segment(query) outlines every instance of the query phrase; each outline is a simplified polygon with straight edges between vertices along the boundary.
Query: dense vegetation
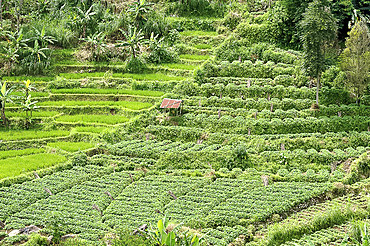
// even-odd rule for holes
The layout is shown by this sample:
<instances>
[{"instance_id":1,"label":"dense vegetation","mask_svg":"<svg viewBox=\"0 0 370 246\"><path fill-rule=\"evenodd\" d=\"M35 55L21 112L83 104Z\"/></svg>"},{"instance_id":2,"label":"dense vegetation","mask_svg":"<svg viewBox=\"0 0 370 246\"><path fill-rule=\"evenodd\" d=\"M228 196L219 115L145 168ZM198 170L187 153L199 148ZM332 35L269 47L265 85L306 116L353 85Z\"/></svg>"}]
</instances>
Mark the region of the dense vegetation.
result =
<instances>
[{"instance_id":1,"label":"dense vegetation","mask_svg":"<svg viewBox=\"0 0 370 246\"><path fill-rule=\"evenodd\" d=\"M369 240L370 128L370 1L285 0L267 1L182 0L78 1L0 0L0 245L158 245L163 246L234 245L367 245ZM180 109L164 109L159 106L164 98L182 99Z\"/></svg>"}]
</instances>

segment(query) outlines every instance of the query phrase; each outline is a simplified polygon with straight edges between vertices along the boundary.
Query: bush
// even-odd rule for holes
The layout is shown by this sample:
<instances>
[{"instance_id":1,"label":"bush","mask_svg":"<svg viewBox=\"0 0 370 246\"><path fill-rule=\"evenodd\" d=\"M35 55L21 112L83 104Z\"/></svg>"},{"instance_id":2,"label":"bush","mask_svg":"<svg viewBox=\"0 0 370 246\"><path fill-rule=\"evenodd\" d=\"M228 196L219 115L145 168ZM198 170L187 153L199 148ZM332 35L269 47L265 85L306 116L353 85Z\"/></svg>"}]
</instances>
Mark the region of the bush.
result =
<instances>
[{"instance_id":1,"label":"bush","mask_svg":"<svg viewBox=\"0 0 370 246\"><path fill-rule=\"evenodd\" d=\"M172 49L169 48L164 45L157 45L159 46L155 46L151 47L151 50L149 54L145 58L148 63L153 63L157 64L164 63L172 63L177 61L178 60L178 56L176 52Z\"/></svg>"},{"instance_id":2,"label":"bush","mask_svg":"<svg viewBox=\"0 0 370 246\"><path fill-rule=\"evenodd\" d=\"M252 24L248 22L244 22L240 24L239 24L237 28L236 29L236 33L241 37L246 39L249 43L264 42L268 42L275 43L277 37L275 37L272 31L272 27L270 23L256 24Z\"/></svg>"},{"instance_id":3,"label":"bush","mask_svg":"<svg viewBox=\"0 0 370 246\"><path fill-rule=\"evenodd\" d=\"M176 14L180 16L200 16L205 17L203 16L212 17L223 17L224 13L225 13L227 8L225 4L220 2L216 0L212 1L204 0L188 0L186 1L180 1L182 2L177 1L173 3L170 4L167 10L168 14Z\"/></svg>"},{"instance_id":4,"label":"bush","mask_svg":"<svg viewBox=\"0 0 370 246\"><path fill-rule=\"evenodd\" d=\"M119 233L118 238L113 240L112 245L115 246L150 246L154 244L149 240L142 236L138 235L131 235L133 234L129 231L123 231Z\"/></svg>"},{"instance_id":5,"label":"bush","mask_svg":"<svg viewBox=\"0 0 370 246\"><path fill-rule=\"evenodd\" d=\"M132 56L127 63L125 68L127 72L132 73L141 73L145 71L147 67L146 66L146 65L142 60L141 58L135 57Z\"/></svg>"},{"instance_id":6,"label":"bush","mask_svg":"<svg viewBox=\"0 0 370 246\"><path fill-rule=\"evenodd\" d=\"M29 240L23 245L28 246L45 246L49 245L47 238L42 236L39 234L37 234L33 233L29 238Z\"/></svg>"},{"instance_id":7,"label":"bush","mask_svg":"<svg viewBox=\"0 0 370 246\"><path fill-rule=\"evenodd\" d=\"M242 15L236 12L229 12L224 18L222 24L230 30L234 30L242 20Z\"/></svg>"}]
</instances>

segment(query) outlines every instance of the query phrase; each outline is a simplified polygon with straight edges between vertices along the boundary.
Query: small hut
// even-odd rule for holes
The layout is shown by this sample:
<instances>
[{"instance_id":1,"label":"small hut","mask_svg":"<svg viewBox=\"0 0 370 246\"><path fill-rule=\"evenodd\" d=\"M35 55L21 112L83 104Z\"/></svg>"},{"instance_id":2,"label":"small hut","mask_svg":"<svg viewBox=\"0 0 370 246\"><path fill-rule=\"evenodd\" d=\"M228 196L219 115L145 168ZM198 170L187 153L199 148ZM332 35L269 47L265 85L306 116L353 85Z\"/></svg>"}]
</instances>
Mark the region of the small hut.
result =
<instances>
[{"instance_id":1,"label":"small hut","mask_svg":"<svg viewBox=\"0 0 370 246\"><path fill-rule=\"evenodd\" d=\"M177 115L181 115L181 111L182 101L183 100L173 99L164 98L160 106L160 108L165 110L166 111L168 109L170 113L173 108Z\"/></svg>"}]
</instances>

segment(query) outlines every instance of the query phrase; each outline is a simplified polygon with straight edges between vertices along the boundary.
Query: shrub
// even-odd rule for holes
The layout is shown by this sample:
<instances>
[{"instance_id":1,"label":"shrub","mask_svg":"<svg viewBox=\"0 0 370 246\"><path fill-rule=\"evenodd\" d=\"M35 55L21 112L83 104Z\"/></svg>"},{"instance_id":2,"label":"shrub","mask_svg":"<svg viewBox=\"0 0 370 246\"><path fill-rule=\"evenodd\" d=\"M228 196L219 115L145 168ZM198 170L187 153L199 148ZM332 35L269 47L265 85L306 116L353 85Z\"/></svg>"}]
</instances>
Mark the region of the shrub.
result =
<instances>
[{"instance_id":1,"label":"shrub","mask_svg":"<svg viewBox=\"0 0 370 246\"><path fill-rule=\"evenodd\" d=\"M127 63L125 68L127 72L132 73L141 73L145 71L147 67L146 66L146 65L142 60L141 58L135 57L132 56Z\"/></svg>"},{"instance_id":2,"label":"shrub","mask_svg":"<svg viewBox=\"0 0 370 246\"><path fill-rule=\"evenodd\" d=\"M229 12L224 18L222 24L225 26L230 30L234 30L242 20L242 15L236 12Z\"/></svg>"}]
</instances>

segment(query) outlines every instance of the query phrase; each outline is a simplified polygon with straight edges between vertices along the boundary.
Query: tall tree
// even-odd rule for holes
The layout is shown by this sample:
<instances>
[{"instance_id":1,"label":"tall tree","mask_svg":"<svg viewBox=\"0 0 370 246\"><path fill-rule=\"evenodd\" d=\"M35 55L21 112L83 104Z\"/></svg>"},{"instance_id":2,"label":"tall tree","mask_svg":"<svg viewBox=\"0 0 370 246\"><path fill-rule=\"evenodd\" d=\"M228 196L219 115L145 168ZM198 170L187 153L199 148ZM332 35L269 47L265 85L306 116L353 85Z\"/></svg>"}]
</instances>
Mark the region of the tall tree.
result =
<instances>
[{"instance_id":1,"label":"tall tree","mask_svg":"<svg viewBox=\"0 0 370 246\"><path fill-rule=\"evenodd\" d=\"M346 47L341 55L341 59L340 63L342 70L346 73L347 81L347 87L349 87L356 96L357 102L359 104L359 99L368 85L370 80L370 35L368 27L364 21L358 21L353 27L349 33L349 36L346 41Z\"/></svg>"},{"instance_id":2,"label":"tall tree","mask_svg":"<svg viewBox=\"0 0 370 246\"><path fill-rule=\"evenodd\" d=\"M315 0L309 4L303 16L303 18L300 22L301 38L303 44L304 56L304 67L308 75L316 78L317 87L316 96L316 103L319 104L319 95L321 74L325 69L325 52L329 46L336 40L337 28L336 20L330 10L328 0Z\"/></svg>"}]
</instances>

